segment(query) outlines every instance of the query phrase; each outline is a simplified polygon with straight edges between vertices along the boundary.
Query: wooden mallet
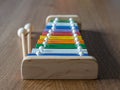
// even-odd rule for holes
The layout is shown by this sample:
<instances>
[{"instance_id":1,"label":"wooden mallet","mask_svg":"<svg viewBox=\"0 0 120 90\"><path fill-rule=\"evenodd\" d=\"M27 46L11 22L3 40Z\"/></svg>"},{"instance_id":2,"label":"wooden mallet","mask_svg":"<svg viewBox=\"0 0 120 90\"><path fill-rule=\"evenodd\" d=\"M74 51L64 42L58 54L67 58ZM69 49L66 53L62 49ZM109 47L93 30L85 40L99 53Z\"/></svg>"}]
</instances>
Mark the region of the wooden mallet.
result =
<instances>
[{"instance_id":1,"label":"wooden mallet","mask_svg":"<svg viewBox=\"0 0 120 90\"><path fill-rule=\"evenodd\" d=\"M30 23L29 23L25 25L24 28L27 32L27 49L28 51L26 52L30 53L31 51L31 32L32 28Z\"/></svg>"},{"instance_id":2,"label":"wooden mallet","mask_svg":"<svg viewBox=\"0 0 120 90\"><path fill-rule=\"evenodd\" d=\"M22 42L22 46L23 58L26 56L26 49L25 36L26 32L27 33L25 29L24 28L20 28L20 30L19 28L17 33L20 38L21 38Z\"/></svg>"}]
</instances>

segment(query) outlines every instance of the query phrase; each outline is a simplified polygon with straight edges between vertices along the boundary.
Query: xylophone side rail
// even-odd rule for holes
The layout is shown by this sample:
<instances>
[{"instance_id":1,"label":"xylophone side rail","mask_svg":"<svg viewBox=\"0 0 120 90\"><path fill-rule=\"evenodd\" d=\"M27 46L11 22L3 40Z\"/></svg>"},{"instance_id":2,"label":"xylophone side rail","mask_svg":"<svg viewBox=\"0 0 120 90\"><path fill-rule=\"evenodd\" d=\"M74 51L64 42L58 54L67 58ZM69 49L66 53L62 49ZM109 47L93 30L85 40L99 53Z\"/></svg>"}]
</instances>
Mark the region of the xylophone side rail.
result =
<instances>
[{"instance_id":1,"label":"xylophone side rail","mask_svg":"<svg viewBox=\"0 0 120 90\"><path fill-rule=\"evenodd\" d=\"M72 18L76 21L79 22L79 20L78 15L49 15L46 19L46 24L51 20L55 19L56 18L67 20L70 18Z\"/></svg>"}]
</instances>

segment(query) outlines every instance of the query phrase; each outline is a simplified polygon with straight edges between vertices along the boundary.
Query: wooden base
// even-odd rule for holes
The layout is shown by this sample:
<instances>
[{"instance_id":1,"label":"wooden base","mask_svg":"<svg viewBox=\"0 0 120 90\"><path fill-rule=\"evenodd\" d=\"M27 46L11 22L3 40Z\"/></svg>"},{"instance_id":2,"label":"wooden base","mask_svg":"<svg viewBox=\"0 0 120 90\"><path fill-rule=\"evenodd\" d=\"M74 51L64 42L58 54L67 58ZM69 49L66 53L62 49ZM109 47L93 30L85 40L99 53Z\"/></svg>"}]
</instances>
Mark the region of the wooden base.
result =
<instances>
[{"instance_id":1,"label":"wooden base","mask_svg":"<svg viewBox=\"0 0 120 90\"><path fill-rule=\"evenodd\" d=\"M27 56L23 59L21 68L22 74L22 78L25 79L95 79L97 78L98 70L98 65L95 58L91 56L72 56L68 57L64 56L60 57L61 56L53 56L55 57L51 56Z\"/></svg>"}]
</instances>

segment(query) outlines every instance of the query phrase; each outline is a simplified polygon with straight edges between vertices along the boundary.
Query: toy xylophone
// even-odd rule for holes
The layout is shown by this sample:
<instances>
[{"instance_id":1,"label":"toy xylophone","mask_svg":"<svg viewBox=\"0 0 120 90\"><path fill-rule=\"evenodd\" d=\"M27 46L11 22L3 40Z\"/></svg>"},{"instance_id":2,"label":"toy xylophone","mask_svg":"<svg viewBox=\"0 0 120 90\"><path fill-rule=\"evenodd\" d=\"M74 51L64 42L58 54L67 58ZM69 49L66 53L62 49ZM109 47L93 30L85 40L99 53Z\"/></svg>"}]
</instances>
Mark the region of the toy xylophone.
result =
<instances>
[{"instance_id":1,"label":"toy xylophone","mask_svg":"<svg viewBox=\"0 0 120 90\"><path fill-rule=\"evenodd\" d=\"M51 15L47 17L46 22L46 26L44 30L40 36L37 42L36 47L31 50L31 24L27 24L23 27L25 28L20 28L18 31L18 35L21 37L22 41L23 58L21 67L22 77L24 79L95 79L97 78L98 70L98 65L96 59L92 56L90 56L88 52L84 41L80 32L81 27L78 24L79 20L77 15ZM26 35L27 37L27 47L26 44Z\"/></svg>"}]
</instances>

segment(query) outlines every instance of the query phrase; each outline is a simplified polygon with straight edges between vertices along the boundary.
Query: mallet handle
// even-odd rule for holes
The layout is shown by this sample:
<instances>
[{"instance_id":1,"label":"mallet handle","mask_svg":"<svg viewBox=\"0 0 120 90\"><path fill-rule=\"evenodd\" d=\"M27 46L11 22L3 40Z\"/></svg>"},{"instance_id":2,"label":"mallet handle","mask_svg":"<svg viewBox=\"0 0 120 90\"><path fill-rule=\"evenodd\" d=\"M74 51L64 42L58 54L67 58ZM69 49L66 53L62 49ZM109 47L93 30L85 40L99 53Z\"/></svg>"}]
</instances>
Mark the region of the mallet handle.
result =
<instances>
[{"instance_id":1,"label":"mallet handle","mask_svg":"<svg viewBox=\"0 0 120 90\"><path fill-rule=\"evenodd\" d=\"M23 58L26 56L26 48L25 37L24 33L21 34L22 46Z\"/></svg>"}]
</instances>

